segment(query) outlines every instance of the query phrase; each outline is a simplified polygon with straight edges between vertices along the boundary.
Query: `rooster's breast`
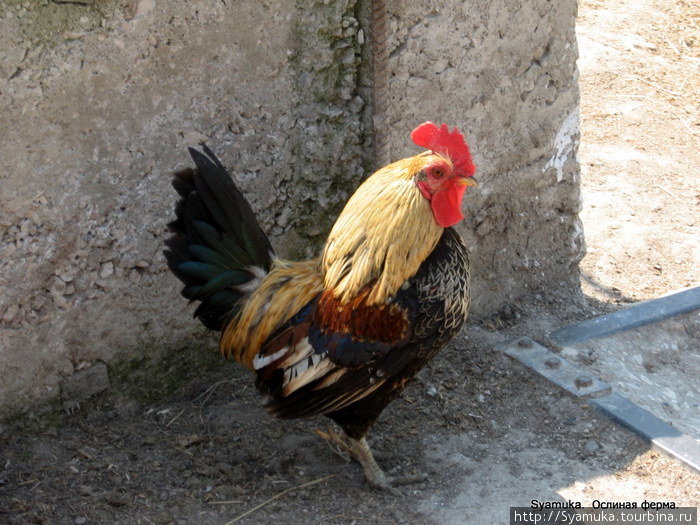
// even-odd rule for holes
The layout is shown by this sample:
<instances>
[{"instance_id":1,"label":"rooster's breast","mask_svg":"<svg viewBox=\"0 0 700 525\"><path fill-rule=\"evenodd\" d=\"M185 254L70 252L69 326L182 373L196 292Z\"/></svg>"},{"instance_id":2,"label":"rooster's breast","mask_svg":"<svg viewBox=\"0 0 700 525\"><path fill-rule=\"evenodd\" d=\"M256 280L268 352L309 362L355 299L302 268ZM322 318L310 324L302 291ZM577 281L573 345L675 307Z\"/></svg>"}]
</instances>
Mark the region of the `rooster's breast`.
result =
<instances>
[{"instance_id":1,"label":"rooster's breast","mask_svg":"<svg viewBox=\"0 0 700 525\"><path fill-rule=\"evenodd\" d=\"M396 297L396 302L408 309L413 324L412 337L421 347L422 357L431 357L447 343L459 330L466 320L469 308L469 291L470 267L466 246L457 232L451 228L447 228L433 251L420 267L416 275L410 279Z\"/></svg>"}]
</instances>

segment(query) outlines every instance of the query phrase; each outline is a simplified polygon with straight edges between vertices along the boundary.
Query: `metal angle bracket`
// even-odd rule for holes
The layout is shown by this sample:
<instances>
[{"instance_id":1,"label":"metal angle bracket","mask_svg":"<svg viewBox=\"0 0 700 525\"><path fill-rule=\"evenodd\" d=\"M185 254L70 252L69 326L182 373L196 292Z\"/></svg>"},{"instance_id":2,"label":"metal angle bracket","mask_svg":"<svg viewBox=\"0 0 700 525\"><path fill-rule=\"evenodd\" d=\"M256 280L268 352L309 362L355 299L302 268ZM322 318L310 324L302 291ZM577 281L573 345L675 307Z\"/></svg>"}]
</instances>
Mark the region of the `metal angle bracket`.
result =
<instances>
[{"instance_id":1,"label":"metal angle bracket","mask_svg":"<svg viewBox=\"0 0 700 525\"><path fill-rule=\"evenodd\" d=\"M512 358L546 378L577 397L587 399L600 397L610 394L612 389L608 384L591 375L587 374L558 355L527 337L522 337L517 339L498 344L495 348L504 352Z\"/></svg>"},{"instance_id":2,"label":"metal angle bracket","mask_svg":"<svg viewBox=\"0 0 700 525\"><path fill-rule=\"evenodd\" d=\"M612 393L612 388L604 382L571 364L561 357L526 337L516 339L498 344L494 348L503 352L530 369L574 395L588 401L589 405L595 408L613 420L648 440L661 450L675 457L700 473L700 441L684 434L619 394Z\"/></svg>"},{"instance_id":3,"label":"metal angle bracket","mask_svg":"<svg viewBox=\"0 0 700 525\"><path fill-rule=\"evenodd\" d=\"M621 395L614 393L599 399L592 400L590 404L613 420L651 442L663 451L679 459L695 470L700 472L700 441L681 432Z\"/></svg>"},{"instance_id":4,"label":"metal angle bracket","mask_svg":"<svg viewBox=\"0 0 700 525\"><path fill-rule=\"evenodd\" d=\"M557 329L551 333L552 340L556 343L563 346L603 337L627 330L687 313L700 308L700 286L669 295L637 303L621 310Z\"/></svg>"}]
</instances>

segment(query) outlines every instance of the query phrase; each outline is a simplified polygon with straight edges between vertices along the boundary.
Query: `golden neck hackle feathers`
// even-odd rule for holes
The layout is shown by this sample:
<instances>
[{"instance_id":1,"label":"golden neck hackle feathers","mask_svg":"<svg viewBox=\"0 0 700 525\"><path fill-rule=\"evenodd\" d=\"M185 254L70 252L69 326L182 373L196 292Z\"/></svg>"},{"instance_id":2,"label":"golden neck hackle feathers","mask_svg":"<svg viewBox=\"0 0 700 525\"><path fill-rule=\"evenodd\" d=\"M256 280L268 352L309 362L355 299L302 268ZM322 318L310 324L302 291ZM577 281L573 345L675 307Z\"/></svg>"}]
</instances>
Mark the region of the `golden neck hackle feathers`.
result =
<instances>
[{"instance_id":1,"label":"golden neck hackle feathers","mask_svg":"<svg viewBox=\"0 0 700 525\"><path fill-rule=\"evenodd\" d=\"M367 305L382 304L390 297L395 295L404 282L415 274L422 263L432 251L442 235L443 229L435 220L429 203L421 194L414 180L415 175L438 158L445 159L434 154L426 153L395 162L377 171L361 185L350 199L330 232L322 257L322 267L325 290L332 290L335 296L343 302L349 301L367 287L372 286L367 301Z\"/></svg>"},{"instance_id":2,"label":"golden neck hackle feathers","mask_svg":"<svg viewBox=\"0 0 700 525\"><path fill-rule=\"evenodd\" d=\"M429 203L421 194L414 180L415 175L438 157L433 154L425 153L389 165L374 174L362 184L348 202L331 231L321 259L296 262L275 259L271 270L259 287L252 292L243 307L222 332L219 345L223 354L236 360L251 369L253 360L266 340L305 305L324 290L330 291L344 304L361 295L366 296L366 306L385 304L388 298L396 294L405 281L414 275L440 239L443 229L435 221Z\"/></svg>"}]
</instances>

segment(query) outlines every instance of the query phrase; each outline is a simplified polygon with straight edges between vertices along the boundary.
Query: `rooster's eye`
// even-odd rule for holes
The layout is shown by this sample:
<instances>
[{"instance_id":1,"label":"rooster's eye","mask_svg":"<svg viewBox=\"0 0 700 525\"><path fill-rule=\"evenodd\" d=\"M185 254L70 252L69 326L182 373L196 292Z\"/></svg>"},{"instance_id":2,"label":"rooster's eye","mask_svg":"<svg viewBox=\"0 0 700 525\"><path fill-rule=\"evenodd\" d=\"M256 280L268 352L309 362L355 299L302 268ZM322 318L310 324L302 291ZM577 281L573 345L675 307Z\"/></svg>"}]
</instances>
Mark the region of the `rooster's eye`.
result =
<instances>
[{"instance_id":1,"label":"rooster's eye","mask_svg":"<svg viewBox=\"0 0 700 525\"><path fill-rule=\"evenodd\" d=\"M444 175L444 171L440 168L435 168L432 173L434 177L439 178L440 178Z\"/></svg>"}]
</instances>

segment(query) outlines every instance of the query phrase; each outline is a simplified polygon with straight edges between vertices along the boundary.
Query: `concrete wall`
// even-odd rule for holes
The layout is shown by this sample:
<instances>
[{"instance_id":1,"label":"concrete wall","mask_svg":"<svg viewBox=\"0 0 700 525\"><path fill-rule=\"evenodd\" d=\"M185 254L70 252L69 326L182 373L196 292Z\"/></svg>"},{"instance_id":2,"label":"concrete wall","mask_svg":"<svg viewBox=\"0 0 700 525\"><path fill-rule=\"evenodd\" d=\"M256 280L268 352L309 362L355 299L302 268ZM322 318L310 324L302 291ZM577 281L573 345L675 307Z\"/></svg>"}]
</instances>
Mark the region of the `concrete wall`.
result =
<instances>
[{"instance_id":1,"label":"concrete wall","mask_svg":"<svg viewBox=\"0 0 700 525\"><path fill-rule=\"evenodd\" d=\"M480 190L470 192L465 201L467 219L459 229L471 249L474 268L473 313L486 314L524 294L542 291L570 293L578 288L578 263L584 253L583 231L579 219L579 169L575 154L579 139L575 25L576 2L572 0L492 0L446 1L390 2L390 97L388 121L392 157L410 154L411 148L405 141L405 130L429 116L431 120L455 124L464 132L475 159Z\"/></svg>"},{"instance_id":2,"label":"concrete wall","mask_svg":"<svg viewBox=\"0 0 700 525\"><path fill-rule=\"evenodd\" d=\"M180 378L216 359L212 336L205 337L178 296L179 284L167 273L161 251L175 198L168 181L171 171L191 164L184 148L205 139L234 173L280 253L291 257L315 254L335 216L371 163L371 77L367 62L367 3L346 0L307 2L276 0L268 2L155 0L60 3L5 1L0 8L0 121L4 124L0 146L0 369L0 418L61 408L71 410L96 393L139 385L156 396L177 385ZM445 121L464 129L475 155L482 188L468 197L468 219L461 230L474 250L476 314L484 314L544 284L575 288L582 241L578 223L577 112L575 73L574 0L436 2L417 0L390 4L388 133L391 159L413 153L407 134L421 120Z\"/></svg>"}]
</instances>

